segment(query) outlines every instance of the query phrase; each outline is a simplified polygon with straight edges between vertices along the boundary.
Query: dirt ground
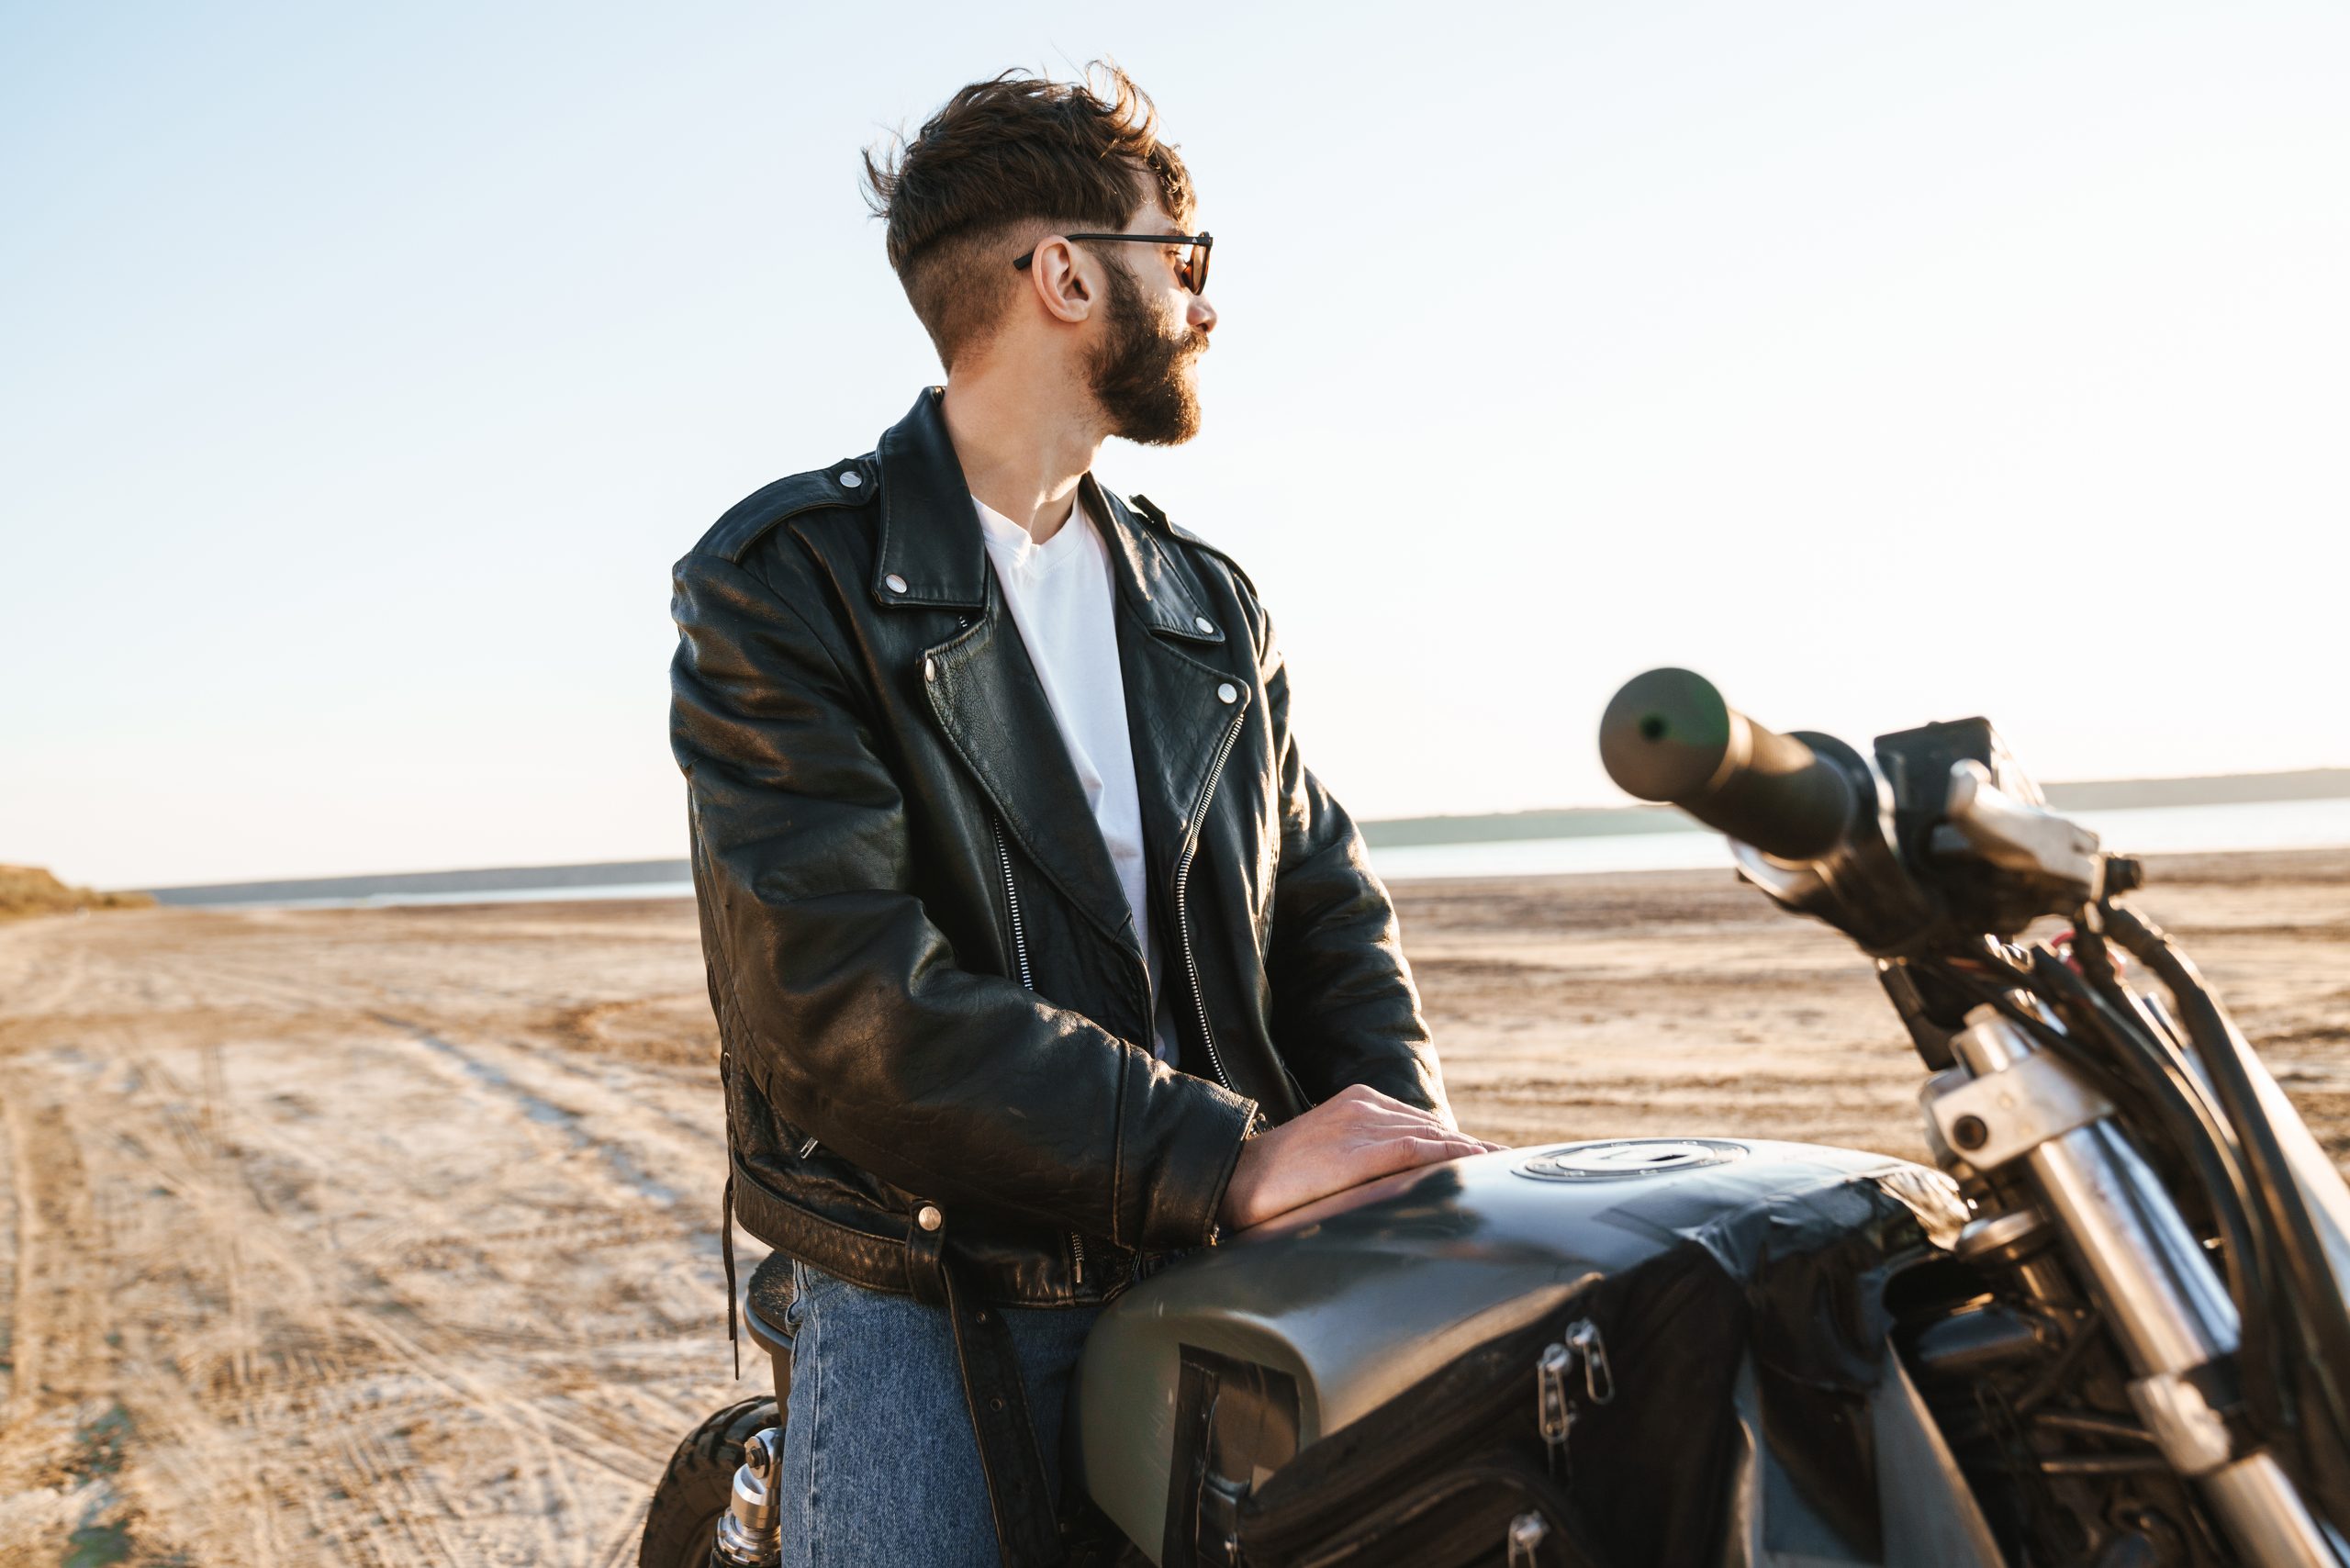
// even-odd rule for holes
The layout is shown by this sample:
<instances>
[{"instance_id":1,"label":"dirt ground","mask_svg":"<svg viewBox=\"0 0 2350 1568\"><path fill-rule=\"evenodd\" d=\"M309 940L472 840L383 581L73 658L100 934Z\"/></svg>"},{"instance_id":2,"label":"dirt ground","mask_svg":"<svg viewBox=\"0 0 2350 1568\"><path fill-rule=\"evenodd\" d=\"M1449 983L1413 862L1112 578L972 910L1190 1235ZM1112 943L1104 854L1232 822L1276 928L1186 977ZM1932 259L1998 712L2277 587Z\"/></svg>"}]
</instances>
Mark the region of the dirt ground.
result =
<instances>
[{"instance_id":1,"label":"dirt ground","mask_svg":"<svg viewBox=\"0 0 2350 1568\"><path fill-rule=\"evenodd\" d=\"M645 902L334 912L137 912L0 924L0 1565L630 1564L645 1497L678 1433L753 1387L729 1379L716 1224L722 1169L711 1033L690 905ZM1512 1143L1639 1133L1732 1133L1847 1144L1915 1156L1917 1067L1863 959L1833 935L1779 915L1724 872L1405 884L1397 889L1412 953L1464 1125ZM2335 1156L2350 1160L2350 851L2163 861L2142 904L2182 935Z\"/></svg>"}]
</instances>

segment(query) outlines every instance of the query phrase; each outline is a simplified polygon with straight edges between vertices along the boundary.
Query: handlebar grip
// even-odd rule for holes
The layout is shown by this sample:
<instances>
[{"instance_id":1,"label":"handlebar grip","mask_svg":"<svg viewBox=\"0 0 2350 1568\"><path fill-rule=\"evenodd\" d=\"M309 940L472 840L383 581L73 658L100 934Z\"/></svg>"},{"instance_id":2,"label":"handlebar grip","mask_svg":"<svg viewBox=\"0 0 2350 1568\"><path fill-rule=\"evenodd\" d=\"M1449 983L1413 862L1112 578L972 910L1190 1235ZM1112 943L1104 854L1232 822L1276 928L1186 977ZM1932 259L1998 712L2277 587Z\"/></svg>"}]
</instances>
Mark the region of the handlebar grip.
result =
<instances>
[{"instance_id":1,"label":"handlebar grip","mask_svg":"<svg viewBox=\"0 0 2350 1568\"><path fill-rule=\"evenodd\" d=\"M1854 784L1843 770L1797 737L1773 733L1729 707L1714 685L1691 671L1669 667L1648 671L1627 683L1610 702L1602 720L1599 741L1603 763L1616 784L1639 799L1672 803L1704 823L1767 854L1787 860L1812 860L1841 841L1859 804Z\"/></svg>"}]
</instances>

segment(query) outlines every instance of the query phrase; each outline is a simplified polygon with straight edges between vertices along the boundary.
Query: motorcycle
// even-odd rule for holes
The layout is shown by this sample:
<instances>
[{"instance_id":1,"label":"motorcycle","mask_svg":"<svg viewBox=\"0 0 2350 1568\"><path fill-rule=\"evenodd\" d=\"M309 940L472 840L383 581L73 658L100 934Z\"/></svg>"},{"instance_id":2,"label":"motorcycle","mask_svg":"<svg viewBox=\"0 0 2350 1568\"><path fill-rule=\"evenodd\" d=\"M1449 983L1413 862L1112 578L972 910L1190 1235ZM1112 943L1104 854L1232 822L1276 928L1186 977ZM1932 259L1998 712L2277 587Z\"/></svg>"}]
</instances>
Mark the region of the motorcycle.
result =
<instances>
[{"instance_id":1,"label":"motorcycle","mask_svg":"<svg viewBox=\"0 0 2350 1568\"><path fill-rule=\"evenodd\" d=\"M1627 1568L1630 1565L2173 1568L2350 1568L2350 1191L2187 957L2126 902L2143 868L2053 811L1981 718L1882 735L1865 753L1823 734L1769 732L1689 671L1660 669L1623 687L1601 722L1602 760L1628 794L1673 804L1729 837L1740 874L1784 908L1832 924L1866 954L1928 1072L1919 1097L1934 1168L1844 1149L1723 1137L1602 1139L1482 1155L1367 1183L1187 1257L1121 1294L1089 1338L1072 1392L1071 1485L1099 1534L1071 1537L1071 1559L1232 1568ZM776 1361L777 1394L720 1411L681 1444L648 1516L645 1565L773 1563L778 1537L769 1491L790 1363L772 1278L753 1277L746 1320Z\"/></svg>"}]
</instances>

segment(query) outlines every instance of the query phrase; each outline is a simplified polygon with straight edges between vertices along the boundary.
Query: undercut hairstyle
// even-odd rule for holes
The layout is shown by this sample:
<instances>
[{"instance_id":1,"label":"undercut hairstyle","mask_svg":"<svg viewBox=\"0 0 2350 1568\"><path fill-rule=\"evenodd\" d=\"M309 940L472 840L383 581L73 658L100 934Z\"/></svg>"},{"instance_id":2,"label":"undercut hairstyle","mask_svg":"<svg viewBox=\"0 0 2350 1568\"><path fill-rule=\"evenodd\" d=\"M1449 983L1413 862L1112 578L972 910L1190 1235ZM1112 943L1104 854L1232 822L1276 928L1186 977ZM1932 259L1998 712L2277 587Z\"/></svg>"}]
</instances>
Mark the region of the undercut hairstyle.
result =
<instances>
[{"instance_id":1,"label":"undercut hairstyle","mask_svg":"<svg viewBox=\"0 0 2350 1568\"><path fill-rule=\"evenodd\" d=\"M1189 229L1195 204L1190 178L1175 147L1158 139L1156 107L1132 79L1113 64L1096 62L1080 83L1060 83L1012 71L961 89L912 138L864 155L866 198L885 223L888 258L946 368L992 337L1024 277L1012 264L1022 251L1058 229L1123 231L1151 193L1178 227Z\"/></svg>"}]
</instances>

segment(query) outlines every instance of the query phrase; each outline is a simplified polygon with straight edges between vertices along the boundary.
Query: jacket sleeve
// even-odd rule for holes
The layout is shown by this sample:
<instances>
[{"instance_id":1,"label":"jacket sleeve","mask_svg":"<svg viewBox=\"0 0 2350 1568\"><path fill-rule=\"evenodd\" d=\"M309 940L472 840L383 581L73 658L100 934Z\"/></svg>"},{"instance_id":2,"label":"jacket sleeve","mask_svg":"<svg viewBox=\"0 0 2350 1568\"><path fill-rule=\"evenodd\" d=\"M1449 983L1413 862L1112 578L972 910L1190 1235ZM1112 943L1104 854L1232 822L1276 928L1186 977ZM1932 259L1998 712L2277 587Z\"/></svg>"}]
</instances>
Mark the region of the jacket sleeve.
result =
<instances>
[{"instance_id":1,"label":"jacket sleeve","mask_svg":"<svg viewBox=\"0 0 2350 1568\"><path fill-rule=\"evenodd\" d=\"M1348 813L1304 764L1290 726L1287 669L1269 619L1260 622L1261 671L1277 762L1281 828L1268 967L1272 994L1272 1028L1278 1048L1308 1093L1318 1102L1356 1082L1451 1118L1441 1075L1400 938L1400 927L1390 896L1370 865L1362 835Z\"/></svg>"},{"instance_id":2,"label":"jacket sleeve","mask_svg":"<svg viewBox=\"0 0 2350 1568\"><path fill-rule=\"evenodd\" d=\"M1255 1104L1209 1081L1180 1074L1075 1012L1053 1006L1009 979L963 969L915 894L901 790L876 750L859 692L807 618L753 573L721 557L697 553L677 564L672 606L681 640L672 668L672 745L687 778L707 918L715 933L714 991L737 1017L746 1068L777 1109L829 1148L889 1182L946 1208L971 1204L1147 1249L1199 1244L1211 1230Z\"/></svg>"}]
</instances>

